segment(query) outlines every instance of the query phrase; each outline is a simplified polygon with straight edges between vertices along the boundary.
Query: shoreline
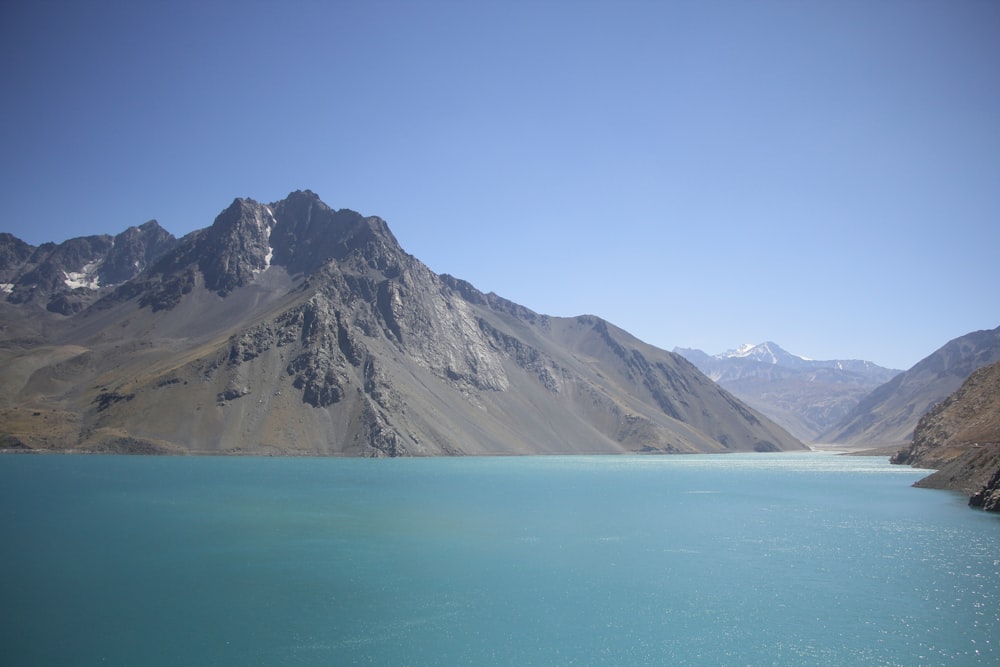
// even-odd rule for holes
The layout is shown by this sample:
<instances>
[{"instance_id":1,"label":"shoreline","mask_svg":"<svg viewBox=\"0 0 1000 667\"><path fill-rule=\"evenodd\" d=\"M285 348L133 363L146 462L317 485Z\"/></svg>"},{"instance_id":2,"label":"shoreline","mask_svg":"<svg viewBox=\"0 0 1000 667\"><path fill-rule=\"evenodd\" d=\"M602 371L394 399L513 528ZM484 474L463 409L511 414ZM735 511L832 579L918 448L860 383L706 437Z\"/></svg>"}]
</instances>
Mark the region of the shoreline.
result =
<instances>
[{"instance_id":1,"label":"shoreline","mask_svg":"<svg viewBox=\"0 0 1000 667\"><path fill-rule=\"evenodd\" d=\"M827 443L806 443L812 452L821 452L832 453L851 456L862 456L891 457L901 449L907 447L905 443L873 447L870 445L858 445Z\"/></svg>"}]
</instances>

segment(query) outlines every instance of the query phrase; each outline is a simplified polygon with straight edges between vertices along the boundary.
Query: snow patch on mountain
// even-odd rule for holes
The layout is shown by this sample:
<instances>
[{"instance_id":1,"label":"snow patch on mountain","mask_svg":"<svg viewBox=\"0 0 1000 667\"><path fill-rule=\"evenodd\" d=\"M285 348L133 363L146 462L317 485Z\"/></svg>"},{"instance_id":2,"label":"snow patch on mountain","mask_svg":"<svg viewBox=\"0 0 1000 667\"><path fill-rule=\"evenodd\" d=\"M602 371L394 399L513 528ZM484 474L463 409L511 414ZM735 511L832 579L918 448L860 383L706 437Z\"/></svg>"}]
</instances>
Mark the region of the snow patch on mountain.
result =
<instances>
[{"instance_id":1,"label":"snow patch on mountain","mask_svg":"<svg viewBox=\"0 0 1000 667\"><path fill-rule=\"evenodd\" d=\"M745 357L750 355L757 346L756 344L750 343L746 343L738 347L719 354L714 356L717 358L722 358Z\"/></svg>"},{"instance_id":2,"label":"snow patch on mountain","mask_svg":"<svg viewBox=\"0 0 1000 667\"><path fill-rule=\"evenodd\" d=\"M735 348L713 356L717 359L723 360L728 359L750 359L764 363L777 364L790 362L795 363L808 361L808 359L789 353L773 342L768 341L760 344L747 343Z\"/></svg>"},{"instance_id":3,"label":"snow patch on mountain","mask_svg":"<svg viewBox=\"0 0 1000 667\"><path fill-rule=\"evenodd\" d=\"M83 288L93 290L98 290L100 286L98 270L103 260L98 259L85 265L77 272L63 272L65 277L64 284L71 289Z\"/></svg>"},{"instance_id":4,"label":"snow patch on mountain","mask_svg":"<svg viewBox=\"0 0 1000 667\"><path fill-rule=\"evenodd\" d=\"M265 271L270 267L274 253L274 249L270 242L271 233L277 222L274 216L273 212L269 206L265 205L263 207L269 217L269 221L262 225L262 229L268 242L268 251L264 259L265 267L260 271Z\"/></svg>"}]
</instances>

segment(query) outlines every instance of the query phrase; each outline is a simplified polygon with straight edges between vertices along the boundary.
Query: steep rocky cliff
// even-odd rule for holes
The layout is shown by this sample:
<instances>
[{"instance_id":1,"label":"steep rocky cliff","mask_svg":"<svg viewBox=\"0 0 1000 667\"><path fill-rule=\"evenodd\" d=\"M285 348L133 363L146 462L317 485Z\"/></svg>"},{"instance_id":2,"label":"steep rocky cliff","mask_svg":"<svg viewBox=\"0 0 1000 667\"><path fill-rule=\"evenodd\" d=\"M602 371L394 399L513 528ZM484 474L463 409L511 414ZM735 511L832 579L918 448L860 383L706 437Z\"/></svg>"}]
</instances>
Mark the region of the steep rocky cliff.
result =
<instances>
[{"instance_id":1,"label":"steep rocky cliff","mask_svg":"<svg viewBox=\"0 0 1000 667\"><path fill-rule=\"evenodd\" d=\"M970 497L969 505L973 507L979 507L987 511L1000 512L1000 465L997 465L996 470L982 488Z\"/></svg>"},{"instance_id":2,"label":"steep rocky cliff","mask_svg":"<svg viewBox=\"0 0 1000 667\"><path fill-rule=\"evenodd\" d=\"M902 450L892 458L892 462L939 470L928 477L917 482L918 486L959 490L971 496L970 504L992 510L1000 510L1000 363L995 363L972 373L960 388L925 414L918 423L911 446Z\"/></svg>"},{"instance_id":3,"label":"steep rocky cliff","mask_svg":"<svg viewBox=\"0 0 1000 667\"><path fill-rule=\"evenodd\" d=\"M383 220L329 207L308 190L269 205L238 198L209 227L186 236L142 271L78 313L49 313L32 321L18 320L23 305L0 303L0 319L8 335L0 341L0 362L10 369L0 381L0 435L8 447L77 449L93 451L364 455L517 454L649 451L678 452L768 451L803 448L797 440L714 384L681 357L645 344L598 317L555 318L539 314L449 276L438 275L401 249Z\"/></svg>"}]
</instances>

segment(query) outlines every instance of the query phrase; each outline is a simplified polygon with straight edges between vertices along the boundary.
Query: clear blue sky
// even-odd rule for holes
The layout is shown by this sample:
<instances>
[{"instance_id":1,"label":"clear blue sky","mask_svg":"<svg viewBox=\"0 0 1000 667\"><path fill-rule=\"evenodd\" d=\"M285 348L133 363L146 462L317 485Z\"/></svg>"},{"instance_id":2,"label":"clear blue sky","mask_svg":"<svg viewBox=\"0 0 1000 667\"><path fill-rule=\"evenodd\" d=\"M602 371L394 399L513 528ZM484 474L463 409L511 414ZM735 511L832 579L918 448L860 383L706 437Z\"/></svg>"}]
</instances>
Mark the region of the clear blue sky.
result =
<instances>
[{"instance_id":1,"label":"clear blue sky","mask_svg":"<svg viewBox=\"0 0 1000 667\"><path fill-rule=\"evenodd\" d=\"M177 236L208 225L237 195L272 202L297 189L313 189L331 206L384 217L404 248L439 273L450 273L538 311L554 315L597 314L662 348L698 347L712 354L745 342L776 341L791 352L815 358L861 358L906 369L952 338L1000 323L1000 2L982 1L585 2L55 2L7 0L0 9L0 185L4 215L0 228L34 244L94 233L114 233L153 218Z\"/></svg>"}]
</instances>

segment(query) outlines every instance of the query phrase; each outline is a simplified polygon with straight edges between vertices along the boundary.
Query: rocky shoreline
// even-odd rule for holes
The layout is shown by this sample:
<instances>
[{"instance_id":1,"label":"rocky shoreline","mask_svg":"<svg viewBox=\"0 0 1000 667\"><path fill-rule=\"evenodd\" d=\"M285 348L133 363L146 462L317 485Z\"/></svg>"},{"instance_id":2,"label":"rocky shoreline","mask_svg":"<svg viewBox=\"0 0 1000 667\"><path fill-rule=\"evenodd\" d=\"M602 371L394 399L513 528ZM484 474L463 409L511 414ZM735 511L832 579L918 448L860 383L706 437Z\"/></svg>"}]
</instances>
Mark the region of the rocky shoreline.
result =
<instances>
[{"instance_id":1,"label":"rocky shoreline","mask_svg":"<svg viewBox=\"0 0 1000 667\"><path fill-rule=\"evenodd\" d=\"M971 497L968 505L990 511L1000 511L1000 443L975 443L953 458L939 462L927 463L918 459L911 461L908 450L902 450L889 460L893 463L932 468L936 471L913 484L917 487L959 491Z\"/></svg>"},{"instance_id":2,"label":"rocky shoreline","mask_svg":"<svg viewBox=\"0 0 1000 667\"><path fill-rule=\"evenodd\" d=\"M890 462L934 469L934 473L916 483L918 487L961 491L970 497L970 506L990 511L1000 511L1000 363L995 363L973 372L958 390L928 411L920 420L915 430L912 443L892 456Z\"/></svg>"}]
</instances>

